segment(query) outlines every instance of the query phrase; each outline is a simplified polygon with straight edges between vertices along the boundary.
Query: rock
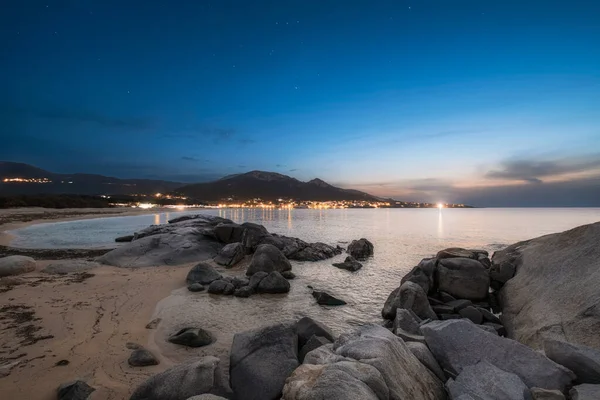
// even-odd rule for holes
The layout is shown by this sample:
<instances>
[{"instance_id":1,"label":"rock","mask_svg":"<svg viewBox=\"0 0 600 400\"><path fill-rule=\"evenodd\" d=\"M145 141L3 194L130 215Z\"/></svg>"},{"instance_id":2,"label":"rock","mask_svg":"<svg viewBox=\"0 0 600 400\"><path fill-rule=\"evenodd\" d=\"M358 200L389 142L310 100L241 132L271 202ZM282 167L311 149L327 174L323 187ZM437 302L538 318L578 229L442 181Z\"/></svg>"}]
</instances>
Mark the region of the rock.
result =
<instances>
[{"instance_id":1,"label":"rock","mask_svg":"<svg viewBox=\"0 0 600 400\"><path fill-rule=\"evenodd\" d=\"M125 346L127 349L134 350L140 349L143 347L137 343L133 342L127 342Z\"/></svg>"},{"instance_id":2,"label":"rock","mask_svg":"<svg viewBox=\"0 0 600 400\"><path fill-rule=\"evenodd\" d=\"M357 260L361 261L367 259L374 254L374 247L372 243L368 240L364 238L357 240L353 240L348 247L347 251L351 256Z\"/></svg>"},{"instance_id":3,"label":"rock","mask_svg":"<svg viewBox=\"0 0 600 400\"><path fill-rule=\"evenodd\" d=\"M222 277L209 263L201 262L193 267L188 273L186 280L186 284L199 283L205 285L212 283L213 281L221 279Z\"/></svg>"},{"instance_id":4,"label":"rock","mask_svg":"<svg viewBox=\"0 0 600 400\"><path fill-rule=\"evenodd\" d=\"M273 271L261 280L256 290L260 293L286 293L290 291L290 284L278 271Z\"/></svg>"},{"instance_id":5,"label":"rock","mask_svg":"<svg viewBox=\"0 0 600 400\"><path fill-rule=\"evenodd\" d=\"M458 312L464 308L465 308L474 304L469 300L461 299L460 300L456 300L448 302L447 305L453 307L455 312Z\"/></svg>"},{"instance_id":6,"label":"rock","mask_svg":"<svg viewBox=\"0 0 600 400\"><path fill-rule=\"evenodd\" d=\"M437 267L437 279L439 289L459 298L473 300L481 300L486 298L488 294L490 282L489 273L481 263L475 260L468 258L444 258L439 261Z\"/></svg>"},{"instance_id":7,"label":"rock","mask_svg":"<svg viewBox=\"0 0 600 400\"><path fill-rule=\"evenodd\" d=\"M122 236L115 238L115 242L121 243L124 242L130 242L134 239L134 235L124 235L126 236Z\"/></svg>"},{"instance_id":8,"label":"rock","mask_svg":"<svg viewBox=\"0 0 600 400\"><path fill-rule=\"evenodd\" d=\"M246 298L251 296L254 292L254 290L249 286L245 286L238 289L235 289L233 295L236 297Z\"/></svg>"},{"instance_id":9,"label":"rock","mask_svg":"<svg viewBox=\"0 0 600 400\"><path fill-rule=\"evenodd\" d=\"M73 273L79 273L84 272L90 270L99 266L98 263L81 260L62 260L62 261L55 263L50 264L40 271L48 274L63 275Z\"/></svg>"},{"instance_id":10,"label":"rock","mask_svg":"<svg viewBox=\"0 0 600 400\"><path fill-rule=\"evenodd\" d=\"M215 263L228 267L232 267L240 261L245 257L245 251L244 247L241 243L238 242L225 245L214 259Z\"/></svg>"},{"instance_id":11,"label":"rock","mask_svg":"<svg viewBox=\"0 0 600 400\"><path fill-rule=\"evenodd\" d=\"M258 224L247 222L241 225L245 228L241 241L245 249L247 254L249 254L255 251L261 242L264 237L268 235L267 229L263 226Z\"/></svg>"},{"instance_id":12,"label":"rock","mask_svg":"<svg viewBox=\"0 0 600 400\"><path fill-rule=\"evenodd\" d=\"M324 243L317 242L308 244L303 248L289 255L289 258L294 260L301 261L318 261L328 259L333 257L341 253L341 250L331 246Z\"/></svg>"},{"instance_id":13,"label":"rock","mask_svg":"<svg viewBox=\"0 0 600 400\"><path fill-rule=\"evenodd\" d=\"M443 369L457 376L465 367L473 365L480 361L488 361L498 368L518 375L528 387L540 387L564 391L575 377L571 371L555 363L543 355L536 352L530 348L512 340L500 337L484 331L470 321L462 320L434 321L420 327L429 348Z\"/></svg>"},{"instance_id":14,"label":"rock","mask_svg":"<svg viewBox=\"0 0 600 400\"><path fill-rule=\"evenodd\" d=\"M426 295L421 286L411 281L407 281L401 285L398 298L399 302L397 308L404 308L412 311L420 318L425 319L429 318L433 320L437 320L437 316L431 308Z\"/></svg>"},{"instance_id":15,"label":"rock","mask_svg":"<svg viewBox=\"0 0 600 400\"><path fill-rule=\"evenodd\" d=\"M252 258L252 260L246 272L246 275L251 276L258 272L264 272L269 273L275 271L280 272L292 270L292 267L289 261L279 249L272 245L268 244L260 244L257 248Z\"/></svg>"},{"instance_id":16,"label":"rock","mask_svg":"<svg viewBox=\"0 0 600 400\"><path fill-rule=\"evenodd\" d=\"M227 400L227 399L223 397L210 394L204 394L202 395L194 396L187 399L188 400Z\"/></svg>"},{"instance_id":17,"label":"rock","mask_svg":"<svg viewBox=\"0 0 600 400\"><path fill-rule=\"evenodd\" d=\"M156 318L151 321L144 327L147 329L155 329L162 320L161 318Z\"/></svg>"},{"instance_id":18,"label":"rock","mask_svg":"<svg viewBox=\"0 0 600 400\"><path fill-rule=\"evenodd\" d=\"M231 283L224 280L217 280L215 281L214 281L210 284L208 289L208 293L214 294L218 294L231 295L234 293L235 289L234 285Z\"/></svg>"},{"instance_id":19,"label":"rock","mask_svg":"<svg viewBox=\"0 0 600 400\"><path fill-rule=\"evenodd\" d=\"M484 321L493 323L498 324L502 324L501 320L494 314L486 309L485 308L477 307L477 309L482 315Z\"/></svg>"},{"instance_id":20,"label":"rock","mask_svg":"<svg viewBox=\"0 0 600 400\"><path fill-rule=\"evenodd\" d=\"M561 341L548 339L544 343L544 349L546 356L555 362L571 370L577 377L576 382L581 383L600 384L600 351L586 346L573 344Z\"/></svg>"},{"instance_id":21,"label":"rock","mask_svg":"<svg viewBox=\"0 0 600 400\"><path fill-rule=\"evenodd\" d=\"M362 268L362 264L355 259L351 256L348 256L343 263L333 263L332 265L338 268L343 269L354 272Z\"/></svg>"},{"instance_id":22,"label":"rock","mask_svg":"<svg viewBox=\"0 0 600 400\"><path fill-rule=\"evenodd\" d=\"M433 297L427 296L428 300L431 306L441 305L445 305L444 302Z\"/></svg>"},{"instance_id":23,"label":"rock","mask_svg":"<svg viewBox=\"0 0 600 400\"><path fill-rule=\"evenodd\" d=\"M425 344L426 342L424 336L419 334L412 334L401 329L401 328L397 328L394 330L394 334L399 337L405 342L415 342Z\"/></svg>"},{"instance_id":24,"label":"rock","mask_svg":"<svg viewBox=\"0 0 600 400\"><path fill-rule=\"evenodd\" d=\"M295 279L296 275L293 272L289 271L283 271L281 274L284 278L290 280Z\"/></svg>"},{"instance_id":25,"label":"rock","mask_svg":"<svg viewBox=\"0 0 600 400\"><path fill-rule=\"evenodd\" d=\"M58 361L53 365L58 366L66 366L70 364L70 361L65 359L63 359Z\"/></svg>"},{"instance_id":26,"label":"rock","mask_svg":"<svg viewBox=\"0 0 600 400\"><path fill-rule=\"evenodd\" d=\"M237 290L238 289L242 287L250 285L249 284L249 280L245 278L234 277L231 282Z\"/></svg>"},{"instance_id":27,"label":"rock","mask_svg":"<svg viewBox=\"0 0 600 400\"><path fill-rule=\"evenodd\" d=\"M305 345L301 347L298 358L300 363L302 363L306 355L311 351L326 344L330 344L332 342L327 339L321 336L313 335L306 343Z\"/></svg>"},{"instance_id":28,"label":"rock","mask_svg":"<svg viewBox=\"0 0 600 400\"><path fill-rule=\"evenodd\" d=\"M485 322L484 321L483 326L489 326L495 329L498 335L501 336L506 336L506 331L503 325L489 322Z\"/></svg>"},{"instance_id":29,"label":"rock","mask_svg":"<svg viewBox=\"0 0 600 400\"><path fill-rule=\"evenodd\" d=\"M298 339L293 326L284 324L278 324L259 329L235 334L230 354L230 370L231 384L237 400L272 400L279 399L286 379L298 365Z\"/></svg>"},{"instance_id":30,"label":"rock","mask_svg":"<svg viewBox=\"0 0 600 400\"><path fill-rule=\"evenodd\" d=\"M432 309L435 313L439 315L442 314L450 314L454 313L455 309L451 306L446 304L442 305L432 305Z\"/></svg>"},{"instance_id":31,"label":"rock","mask_svg":"<svg viewBox=\"0 0 600 400\"><path fill-rule=\"evenodd\" d=\"M251 276L249 280L249 287L255 290L258 286L261 280L265 278L268 274L267 272L259 271Z\"/></svg>"},{"instance_id":32,"label":"rock","mask_svg":"<svg viewBox=\"0 0 600 400\"><path fill-rule=\"evenodd\" d=\"M482 361L473 365L464 367L462 371L455 380L450 379L446 385L449 391L451 398L458 398L462 395L467 395L476 399L489 400L529 400L530 396L529 389L519 377L513 373L503 371L487 361Z\"/></svg>"},{"instance_id":33,"label":"rock","mask_svg":"<svg viewBox=\"0 0 600 400\"><path fill-rule=\"evenodd\" d=\"M304 317L297 321L295 328L298 336L298 341L299 347L303 347L308 341L311 337L316 336L323 337L332 343L335 339L330 329L325 325L320 322L313 319L309 317Z\"/></svg>"},{"instance_id":34,"label":"rock","mask_svg":"<svg viewBox=\"0 0 600 400\"><path fill-rule=\"evenodd\" d=\"M205 290L205 287L199 283L193 283L189 285L187 287L190 292L200 292Z\"/></svg>"},{"instance_id":35,"label":"rock","mask_svg":"<svg viewBox=\"0 0 600 400\"><path fill-rule=\"evenodd\" d=\"M314 291L313 290L312 295L316 300L318 305L334 306L338 306L347 304L346 302L331 295L325 292L321 291Z\"/></svg>"},{"instance_id":36,"label":"rock","mask_svg":"<svg viewBox=\"0 0 600 400\"><path fill-rule=\"evenodd\" d=\"M77 381L61 384L58 389L58 400L86 400L91 394L95 389L89 386L86 382L79 380Z\"/></svg>"},{"instance_id":37,"label":"rock","mask_svg":"<svg viewBox=\"0 0 600 400\"><path fill-rule=\"evenodd\" d=\"M438 293L441 300L445 303L446 303L457 300L456 298L445 292L440 292Z\"/></svg>"},{"instance_id":38,"label":"rock","mask_svg":"<svg viewBox=\"0 0 600 400\"><path fill-rule=\"evenodd\" d=\"M493 327L488 325L476 325L476 326L485 331L491 333L495 335L499 335L497 330Z\"/></svg>"},{"instance_id":39,"label":"rock","mask_svg":"<svg viewBox=\"0 0 600 400\"><path fill-rule=\"evenodd\" d=\"M141 348L142 349L137 349L132 352L128 360L128 364L131 366L136 366L140 367L154 365L158 365L159 361L151 352L145 349Z\"/></svg>"},{"instance_id":40,"label":"rock","mask_svg":"<svg viewBox=\"0 0 600 400\"><path fill-rule=\"evenodd\" d=\"M575 386L569 391L570 397L571 395L571 400L596 400L600 399L600 385L586 384Z\"/></svg>"},{"instance_id":41,"label":"rock","mask_svg":"<svg viewBox=\"0 0 600 400\"><path fill-rule=\"evenodd\" d=\"M533 400L566 400L566 399L563 393L557 390L549 390L541 388L531 388L531 394Z\"/></svg>"},{"instance_id":42,"label":"rock","mask_svg":"<svg viewBox=\"0 0 600 400\"><path fill-rule=\"evenodd\" d=\"M446 378L443 371L428 348L426 344L418 342L411 341L406 343L407 347L417 359L435 375L440 381L445 382Z\"/></svg>"},{"instance_id":43,"label":"rock","mask_svg":"<svg viewBox=\"0 0 600 400\"><path fill-rule=\"evenodd\" d=\"M214 228L214 233L217 239L222 242L228 244L237 242L241 242L244 232L245 228L243 226L233 223L221 223Z\"/></svg>"},{"instance_id":44,"label":"rock","mask_svg":"<svg viewBox=\"0 0 600 400\"><path fill-rule=\"evenodd\" d=\"M481 250L470 250L462 248L448 248L438 252L436 256L437 259L458 258L468 258L472 259L477 260L479 254L483 254L486 256L488 255L487 251Z\"/></svg>"},{"instance_id":45,"label":"rock","mask_svg":"<svg viewBox=\"0 0 600 400\"><path fill-rule=\"evenodd\" d=\"M600 222L578 227L562 233L553 234L514 244L503 250L495 253L492 259L494 264L510 263L515 267L516 275L505 284L500 293L503 309L502 320L507 330L508 336L534 348L541 348L545 339L555 339L572 343L576 343L600 350L600 284Z\"/></svg>"},{"instance_id":46,"label":"rock","mask_svg":"<svg viewBox=\"0 0 600 400\"><path fill-rule=\"evenodd\" d=\"M177 400L188 399L193 396L204 394L211 394L221 396L228 398L231 396L231 390L227 382L224 378L219 365L220 361L217 357L207 356L209 357L203 357L196 361L177 365L151 377L137 387L129 400Z\"/></svg>"},{"instance_id":47,"label":"rock","mask_svg":"<svg viewBox=\"0 0 600 400\"><path fill-rule=\"evenodd\" d=\"M470 306L464 308L459 311L459 315L464 318L470 319L473 323L477 324L481 324L483 321L483 317L480 311L474 307Z\"/></svg>"},{"instance_id":48,"label":"rock","mask_svg":"<svg viewBox=\"0 0 600 400\"><path fill-rule=\"evenodd\" d=\"M395 317L393 325L393 330L395 333L397 329L401 329L406 332L416 335L421 335L420 324L421 320L413 311L405 309L399 308L398 307Z\"/></svg>"},{"instance_id":49,"label":"rock","mask_svg":"<svg viewBox=\"0 0 600 400\"><path fill-rule=\"evenodd\" d=\"M182 329L175 334L169 337L168 341L172 343L181 345L189 347L200 347L205 346L210 344L214 341L212 335L208 332L200 328L195 328L191 327Z\"/></svg>"},{"instance_id":50,"label":"rock","mask_svg":"<svg viewBox=\"0 0 600 400\"><path fill-rule=\"evenodd\" d=\"M122 245L98 258L97 261L103 264L121 267L153 267L167 265L176 265L207 260L217 255L223 244L210 236L216 224L221 223L224 219L217 217L202 215L197 218L185 220L175 223L150 227L136 234L133 241Z\"/></svg>"},{"instance_id":51,"label":"rock","mask_svg":"<svg viewBox=\"0 0 600 400\"><path fill-rule=\"evenodd\" d=\"M325 345L307 354L303 364L287 380L282 399L287 400L303 400L322 399L333 400L368 399L378 400L382 399L399 400L403 399L420 400L441 400L446 398L443 386L412 353L404 343L383 327L366 325L358 328L353 332L341 335L332 346Z\"/></svg>"},{"instance_id":52,"label":"rock","mask_svg":"<svg viewBox=\"0 0 600 400\"><path fill-rule=\"evenodd\" d=\"M0 258L0 277L2 277L18 275L34 271L36 267L36 262L33 258L24 256L15 255L11 256Z\"/></svg>"},{"instance_id":53,"label":"rock","mask_svg":"<svg viewBox=\"0 0 600 400\"><path fill-rule=\"evenodd\" d=\"M407 281L411 281L420 285L426 293L428 293L436 288L434 275L435 275L437 259L424 259L416 266L406 275L402 278L401 283L402 284Z\"/></svg>"},{"instance_id":54,"label":"rock","mask_svg":"<svg viewBox=\"0 0 600 400\"><path fill-rule=\"evenodd\" d=\"M507 281L513 278L515 274L516 270L516 266L509 262L492 262L490 269L490 276L492 283L492 287L497 290L501 289Z\"/></svg>"}]
</instances>

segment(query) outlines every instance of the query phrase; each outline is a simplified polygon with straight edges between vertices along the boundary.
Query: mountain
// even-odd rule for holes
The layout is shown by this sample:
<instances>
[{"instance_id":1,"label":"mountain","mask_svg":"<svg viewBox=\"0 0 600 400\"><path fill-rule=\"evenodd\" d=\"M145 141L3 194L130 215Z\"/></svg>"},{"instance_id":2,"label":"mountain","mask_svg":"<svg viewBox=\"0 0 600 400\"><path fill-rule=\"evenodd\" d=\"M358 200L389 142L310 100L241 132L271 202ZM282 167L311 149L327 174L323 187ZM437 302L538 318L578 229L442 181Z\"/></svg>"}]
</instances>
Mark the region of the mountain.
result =
<instances>
[{"instance_id":1,"label":"mountain","mask_svg":"<svg viewBox=\"0 0 600 400\"><path fill-rule=\"evenodd\" d=\"M0 161L0 195L64 194L99 195L103 194L114 195L148 194L160 192L169 192L183 185L183 183L158 180L136 179L122 179L100 175L75 173L71 174L60 174L51 172L23 163Z\"/></svg>"},{"instance_id":2,"label":"mountain","mask_svg":"<svg viewBox=\"0 0 600 400\"><path fill-rule=\"evenodd\" d=\"M354 200L377 201L381 199L360 191L342 189L331 185L319 179L314 179L308 182L303 182L291 177L277 173L260 171L252 171L247 173L227 176L215 181L184 186L177 189L177 193L203 201L217 201L228 198L243 200L258 198L265 200L274 200L280 198L292 198L296 200L313 200L317 201L338 200Z\"/></svg>"}]
</instances>

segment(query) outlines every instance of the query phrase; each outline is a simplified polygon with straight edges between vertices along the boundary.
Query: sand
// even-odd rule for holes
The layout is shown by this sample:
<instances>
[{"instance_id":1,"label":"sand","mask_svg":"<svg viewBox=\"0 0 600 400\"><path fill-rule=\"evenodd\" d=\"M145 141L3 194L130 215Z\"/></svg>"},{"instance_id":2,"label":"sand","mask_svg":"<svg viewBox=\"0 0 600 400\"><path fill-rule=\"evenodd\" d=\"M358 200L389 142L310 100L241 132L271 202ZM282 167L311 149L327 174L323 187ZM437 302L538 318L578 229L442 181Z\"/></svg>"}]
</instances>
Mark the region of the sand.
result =
<instances>
[{"instance_id":1,"label":"sand","mask_svg":"<svg viewBox=\"0 0 600 400\"><path fill-rule=\"evenodd\" d=\"M127 399L136 386L148 377L173 365L172 361L163 357L153 343L154 330L145 329L158 302L183 285L188 268L172 267L137 269L123 269L104 266L88 271L94 276L84 275L52 276L39 272L49 261L39 261L37 271L8 280L20 283L12 288L0 285L0 376L10 370L10 375L0 378L0 397L7 399L50 400L56 398L56 389L61 383L80 378L97 389L90 399ZM139 343L152 351L160 360L160 365L148 367L129 367L127 360L131 352L126 346L127 342ZM68 360L68 365L56 366L60 360Z\"/></svg>"}]
</instances>

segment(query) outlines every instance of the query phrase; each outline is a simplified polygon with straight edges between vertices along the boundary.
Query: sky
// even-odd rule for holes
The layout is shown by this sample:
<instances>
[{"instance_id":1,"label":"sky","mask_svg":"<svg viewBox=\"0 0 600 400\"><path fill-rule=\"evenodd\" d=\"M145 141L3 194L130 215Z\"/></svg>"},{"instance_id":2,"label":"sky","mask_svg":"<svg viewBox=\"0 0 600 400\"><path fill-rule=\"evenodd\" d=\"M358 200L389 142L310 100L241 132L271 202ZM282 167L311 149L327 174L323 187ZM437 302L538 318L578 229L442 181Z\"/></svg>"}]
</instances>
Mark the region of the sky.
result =
<instances>
[{"instance_id":1,"label":"sky","mask_svg":"<svg viewBox=\"0 0 600 400\"><path fill-rule=\"evenodd\" d=\"M482 206L600 206L600 2L587 0L419 0L365 1L343 0L198 1L154 0L5 0L0 18L0 160L24 162L58 173L88 172L119 177L199 182L253 170L276 171L305 181L317 177L335 185L408 201L458 202Z\"/></svg>"}]
</instances>

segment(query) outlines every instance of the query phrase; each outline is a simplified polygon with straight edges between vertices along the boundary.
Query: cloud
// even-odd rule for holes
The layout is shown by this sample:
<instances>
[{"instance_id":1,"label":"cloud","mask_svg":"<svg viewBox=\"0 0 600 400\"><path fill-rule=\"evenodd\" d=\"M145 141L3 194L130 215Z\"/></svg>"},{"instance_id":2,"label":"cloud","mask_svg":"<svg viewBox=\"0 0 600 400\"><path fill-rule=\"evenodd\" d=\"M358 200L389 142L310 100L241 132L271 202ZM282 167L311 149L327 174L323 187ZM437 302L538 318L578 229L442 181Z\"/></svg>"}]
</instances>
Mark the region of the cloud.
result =
<instances>
[{"instance_id":1,"label":"cloud","mask_svg":"<svg viewBox=\"0 0 600 400\"><path fill-rule=\"evenodd\" d=\"M248 167L245 165L238 165L237 167L241 169L244 169Z\"/></svg>"},{"instance_id":2,"label":"cloud","mask_svg":"<svg viewBox=\"0 0 600 400\"><path fill-rule=\"evenodd\" d=\"M544 178L558 177L562 175L584 173L600 168L600 155L597 154L585 157L574 157L557 160L541 160L543 161L529 160L513 159L502 162L500 168L488 171L483 177L494 180L515 180L528 183L539 184L544 182Z\"/></svg>"},{"instance_id":3,"label":"cloud","mask_svg":"<svg viewBox=\"0 0 600 400\"><path fill-rule=\"evenodd\" d=\"M298 171L298 169L290 169L289 172L293 172Z\"/></svg>"},{"instance_id":4,"label":"cloud","mask_svg":"<svg viewBox=\"0 0 600 400\"><path fill-rule=\"evenodd\" d=\"M183 156L182 155L181 160L193 162L204 162L208 160L203 160L193 156Z\"/></svg>"}]
</instances>

